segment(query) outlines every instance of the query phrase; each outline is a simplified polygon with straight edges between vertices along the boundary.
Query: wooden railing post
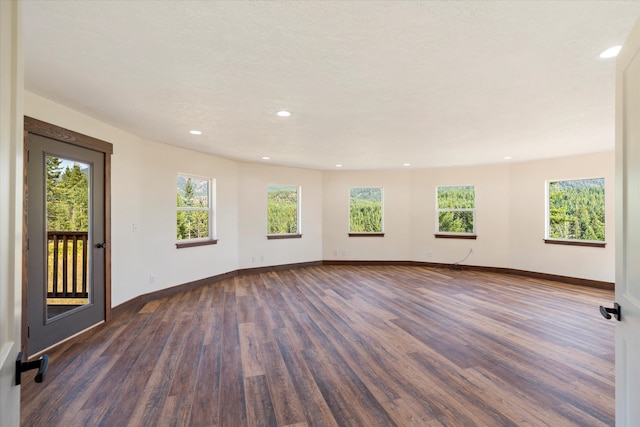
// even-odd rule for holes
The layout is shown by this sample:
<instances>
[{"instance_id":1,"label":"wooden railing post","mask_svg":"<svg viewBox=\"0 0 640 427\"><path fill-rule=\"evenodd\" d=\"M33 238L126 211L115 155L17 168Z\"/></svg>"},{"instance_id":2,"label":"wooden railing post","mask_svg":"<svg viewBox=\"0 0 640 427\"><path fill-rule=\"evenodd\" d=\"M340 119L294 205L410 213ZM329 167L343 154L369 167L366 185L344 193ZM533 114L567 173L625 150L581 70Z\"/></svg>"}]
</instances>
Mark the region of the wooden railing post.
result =
<instances>
[{"instance_id":1,"label":"wooden railing post","mask_svg":"<svg viewBox=\"0 0 640 427\"><path fill-rule=\"evenodd\" d=\"M87 247L88 239L88 232L70 231L48 231L48 268L50 268L50 272L47 276L49 281L47 291L47 298L88 298L88 256L89 252ZM62 242L62 257L59 256L60 248L60 242ZM73 263L69 270L69 262ZM80 243L82 248L77 248Z\"/></svg>"}]
</instances>

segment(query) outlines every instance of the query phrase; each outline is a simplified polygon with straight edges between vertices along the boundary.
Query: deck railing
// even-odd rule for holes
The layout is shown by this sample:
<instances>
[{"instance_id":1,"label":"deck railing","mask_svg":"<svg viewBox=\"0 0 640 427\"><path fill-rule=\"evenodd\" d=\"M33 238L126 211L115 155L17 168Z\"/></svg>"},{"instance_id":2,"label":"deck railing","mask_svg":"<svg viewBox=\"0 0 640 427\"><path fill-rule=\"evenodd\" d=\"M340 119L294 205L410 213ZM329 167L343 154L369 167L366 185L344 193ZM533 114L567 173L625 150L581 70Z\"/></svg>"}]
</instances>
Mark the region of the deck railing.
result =
<instances>
[{"instance_id":1,"label":"deck railing","mask_svg":"<svg viewBox=\"0 0 640 427\"><path fill-rule=\"evenodd\" d=\"M48 263L49 267L47 293L47 298L88 298L88 285L87 281L88 271L88 232L68 231L48 231Z\"/></svg>"}]
</instances>

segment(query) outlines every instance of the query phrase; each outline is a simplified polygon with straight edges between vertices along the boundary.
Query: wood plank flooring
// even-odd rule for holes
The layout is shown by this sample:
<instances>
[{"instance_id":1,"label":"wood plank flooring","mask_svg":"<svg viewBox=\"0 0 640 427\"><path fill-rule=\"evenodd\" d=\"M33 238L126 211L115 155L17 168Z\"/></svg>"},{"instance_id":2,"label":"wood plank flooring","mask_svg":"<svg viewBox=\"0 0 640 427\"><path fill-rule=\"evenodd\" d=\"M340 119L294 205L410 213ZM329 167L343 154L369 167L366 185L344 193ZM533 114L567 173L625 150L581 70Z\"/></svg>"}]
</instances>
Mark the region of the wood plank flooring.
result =
<instances>
[{"instance_id":1,"label":"wood plank flooring","mask_svg":"<svg viewBox=\"0 0 640 427\"><path fill-rule=\"evenodd\" d=\"M598 305L612 305L613 292L509 275L417 267L323 266L242 276L148 303L50 352L50 362L45 384L32 383L29 373L22 382L22 426L324 426L614 426L614 322L601 318Z\"/></svg>"}]
</instances>

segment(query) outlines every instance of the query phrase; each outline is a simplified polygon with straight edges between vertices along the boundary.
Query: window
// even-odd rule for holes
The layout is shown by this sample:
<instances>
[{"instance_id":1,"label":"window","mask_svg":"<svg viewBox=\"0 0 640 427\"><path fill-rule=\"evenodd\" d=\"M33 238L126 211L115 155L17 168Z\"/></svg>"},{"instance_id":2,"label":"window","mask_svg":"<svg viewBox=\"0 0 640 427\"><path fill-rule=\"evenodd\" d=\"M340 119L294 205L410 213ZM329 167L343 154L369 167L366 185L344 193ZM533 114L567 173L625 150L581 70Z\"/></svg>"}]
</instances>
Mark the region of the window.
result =
<instances>
[{"instance_id":1,"label":"window","mask_svg":"<svg viewBox=\"0 0 640 427\"><path fill-rule=\"evenodd\" d=\"M215 244L213 232L213 182L211 179L194 176L179 174L177 178L177 239L179 242L212 240ZM179 243L177 247L182 247Z\"/></svg>"},{"instance_id":2,"label":"window","mask_svg":"<svg viewBox=\"0 0 640 427\"><path fill-rule=\"evenodd\" d=\"M605 199L604 178L555 181L548 182L547 195L547 240L594 242L605 242Z\"/></svg>"},{"instance_id":3,"label":"window","mask_svg":"<svg viewBox=\"0 0 640 427\"><path fill-rule=\"evenodd\" d=\"M379 235L383 233L383 195L382 188L370 187L362 188L350 188L350 235L355 234L372 234Z\"/></svg>"},{"instance_id":4,"label":"window","mask_svg":"<svg viewBox=\"0 0 640 427\"><path fill-rule=\"evenodd\" d=\"M475 222L475 191L474 186L443 186L437 188L437 231L436 235L469 236L475 235L476 231Z\"/></svg>"},{"instance_id":5,"label":"window","mask_svg":"<svg viewBox=\"0 0 640 427\"><path fill-rule=\"evenodd\" d=\"M270 184L267 188L267 197L268 201L267 206L268 227L267 234L272 238L278 238L273 236L300 237L300 189L298 186L286 185L278 185Z\"/></svg>"}]
</instances>

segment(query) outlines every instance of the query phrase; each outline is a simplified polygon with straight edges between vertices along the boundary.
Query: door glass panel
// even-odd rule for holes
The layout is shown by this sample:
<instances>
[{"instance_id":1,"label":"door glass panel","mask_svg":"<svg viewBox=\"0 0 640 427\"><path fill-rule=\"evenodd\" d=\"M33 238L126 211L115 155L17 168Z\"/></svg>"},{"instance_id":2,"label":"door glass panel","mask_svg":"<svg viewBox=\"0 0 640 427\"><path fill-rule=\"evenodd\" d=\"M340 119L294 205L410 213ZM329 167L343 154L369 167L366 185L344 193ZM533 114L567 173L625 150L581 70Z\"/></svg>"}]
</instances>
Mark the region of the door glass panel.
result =
<instances>
[{"instance_id":1,"label":"door glass panel","mask_svg":"<svg viewBox=\"0 0 640 427\"><path fill-rule=\"evenodd\" d=\"M52 319L80 309L91 302L91 289L89 269L90 264L89 235L89 220L90 216L89 201L89 181L91 174L91 165L60 157L46 156L46 216L47 250L46 319Z\"/></svg>"}]
</instances>

